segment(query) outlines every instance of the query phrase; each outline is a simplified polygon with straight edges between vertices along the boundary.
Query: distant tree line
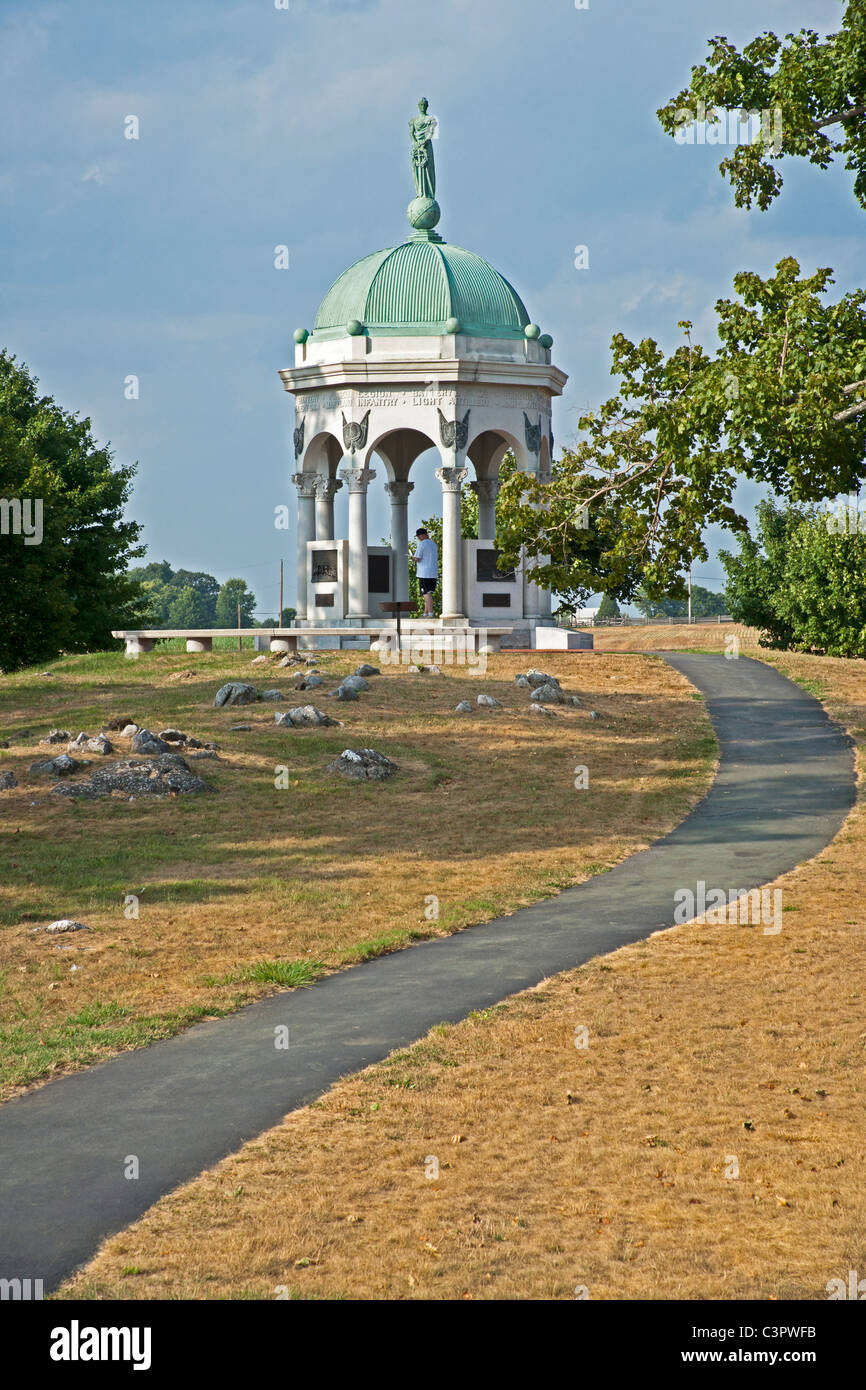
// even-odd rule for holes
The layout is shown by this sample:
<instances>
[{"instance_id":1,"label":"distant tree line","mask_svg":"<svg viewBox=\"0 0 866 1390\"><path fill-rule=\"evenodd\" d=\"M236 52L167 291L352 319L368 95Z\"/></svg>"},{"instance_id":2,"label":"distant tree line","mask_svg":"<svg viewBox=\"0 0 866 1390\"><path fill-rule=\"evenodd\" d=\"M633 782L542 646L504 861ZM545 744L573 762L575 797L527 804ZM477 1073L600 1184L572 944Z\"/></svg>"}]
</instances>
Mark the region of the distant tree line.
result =
<instances>
[{"instance_id":1,"label":"distant tree line","mask_svg":"<svg viewBox=\"0 0 866 1390\"><path fill-rule=\"evenodd\" d=\"M133 568L129 576L140 588L144 604L143 626L154 628L228 628L237 626L239 610L241 627L272 627L282 625L275 619L255 620L256 598L243 579L238 577L229 578L222 585L209 573L181 569L174 571L167 560ZM295 608L284 608L282 624L290 622L296 615Z\"/></svg>"}]
</instances>

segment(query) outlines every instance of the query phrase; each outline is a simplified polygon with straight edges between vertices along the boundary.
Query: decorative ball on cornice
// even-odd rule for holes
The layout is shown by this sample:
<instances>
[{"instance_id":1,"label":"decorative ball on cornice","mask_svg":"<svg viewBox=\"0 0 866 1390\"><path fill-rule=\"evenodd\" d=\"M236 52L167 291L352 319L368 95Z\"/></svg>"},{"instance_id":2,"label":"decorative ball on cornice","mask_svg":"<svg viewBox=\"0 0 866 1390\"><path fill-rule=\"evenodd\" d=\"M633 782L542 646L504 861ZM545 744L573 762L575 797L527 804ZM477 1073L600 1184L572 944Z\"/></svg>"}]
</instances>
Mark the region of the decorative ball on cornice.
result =
<instances>
[{"instance_id":1,"label":"decorative ball on cornice","mask_svg":"<svg viewBox=\"0 0 866 1390\"><path fill-rule=\"evenodd\" d=\"M548 350L552 348L553 344L553 339L551 335L546 333L541 335L539 339L538 339L540 346Z\"/></svg>"},{"instance_id":2,"label":"decorative ball on cornice","mask_svg":"<svg viewBox=\"0 0 866 1390\"><path fill-rule=\"evenodd\" d=\"M305 343L309 336L309 331L305 328L297 328L294 332L293 337L296 344L301 345Z\"/></svg>"},{"instance_id":3,"label":"decorative ball on cornice","mask_svg":"<svg viewBox=\"0 0 866 1390\"><path fill-rule=\"evenodd\" d=\"M361 336L364 332L364 326L362 322L354 318L347 321L346 326L346 331L351 336Z\"/></svg>"},{"instance_id":4,"label":"decorative ball on cornice","mask_svg":"<svg viewBox=\"0 0 866 1390\"><path fill-rule=\"evenodd\" d=\"M541 329L537 324L531 323L526 325L524 331L525 337L529 340L537 340L541 335Z\"/></svg>"},{"instance_id":5,"label":"decorative ball on cornice","mask_svg":"<svg viewBox=\"0 0 866 1390\"><path fill-rule=\"evenodd\" d=\"M460 319L454 316L450 316L446 321L444 326L446 334L453 335L459 333L461 329L461 323Z\"/></svg>"},{"instance_id":6,"label":"decorative ball on cornice","mask_svg":"<svg viewBox=\"0 0 866 1390\"><path fill-rule=\"evenodd\" d=\"M435 198L421 195L414 198L407 207L407 216L410 224L413 228L421 230L430 230L438 224L441 216L441 210Z\"/></svg>"}]
</instances>

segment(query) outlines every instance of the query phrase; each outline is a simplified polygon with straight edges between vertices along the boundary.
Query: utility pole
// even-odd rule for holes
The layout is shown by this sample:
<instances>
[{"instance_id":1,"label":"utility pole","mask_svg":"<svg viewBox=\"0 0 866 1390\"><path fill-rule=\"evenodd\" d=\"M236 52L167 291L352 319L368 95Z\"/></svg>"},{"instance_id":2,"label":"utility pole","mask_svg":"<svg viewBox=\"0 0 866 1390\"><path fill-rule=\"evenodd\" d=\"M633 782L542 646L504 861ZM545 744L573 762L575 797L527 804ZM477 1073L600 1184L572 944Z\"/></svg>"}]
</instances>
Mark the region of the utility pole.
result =
<instances>
[{"instance_id":1,"label":"utility pole","mask_svg":"<svg viewBox=\"0 0 866 1390\"><path fill-rule=\"evenodd\" d=\"M280 565L280 602L277 626L280 630L283 625L283 561L281 558Z\"/></svg>"},{"instance_id":2,"label":"utility pole","mask_svg":"<svg viewBox=\"0 0 866 1390\"><path fill-rule=\"evenodd\" d=\"M688 583L688 623L692 624L692 595L691 591L692 587L692 578L691 565L689 566Z\"/></svg>"}]
</instances>

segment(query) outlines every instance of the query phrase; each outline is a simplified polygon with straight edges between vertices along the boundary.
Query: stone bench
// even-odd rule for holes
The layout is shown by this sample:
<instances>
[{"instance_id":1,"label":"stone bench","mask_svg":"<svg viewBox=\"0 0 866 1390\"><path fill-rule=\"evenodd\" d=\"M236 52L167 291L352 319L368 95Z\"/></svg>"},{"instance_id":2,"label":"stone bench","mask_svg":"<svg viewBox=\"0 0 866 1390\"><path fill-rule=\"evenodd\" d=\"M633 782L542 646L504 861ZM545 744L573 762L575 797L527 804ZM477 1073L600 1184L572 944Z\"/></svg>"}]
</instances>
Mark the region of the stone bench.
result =
<instances>
[{"instance_id":1,"label":"stone bench","mask_svg":"<svg viewBox=\"0 0 866 1390\"><path fill-rule=\"evenodd\" d=\"M392 620L365 627L300 627L288 629L172 629L112 630L112 636L124 641L128 658L152 651L155 641L172 638L185 639L187 653L212 652L214 637L269 636L269 647L272 652L293 652L298 650L298 638L323 637L347 637L369 636L371 641L383 635L396 633L396 624ZM480 650L490 653L500 651L502 637L511 633L512 627L480 628L453 624L442 626L420 620L405 620L402 625L402 646L418 646L426 638L435 643L451 635L465 640L464 634L484 631L485 637Z\"/></svg>"}]
</instances>

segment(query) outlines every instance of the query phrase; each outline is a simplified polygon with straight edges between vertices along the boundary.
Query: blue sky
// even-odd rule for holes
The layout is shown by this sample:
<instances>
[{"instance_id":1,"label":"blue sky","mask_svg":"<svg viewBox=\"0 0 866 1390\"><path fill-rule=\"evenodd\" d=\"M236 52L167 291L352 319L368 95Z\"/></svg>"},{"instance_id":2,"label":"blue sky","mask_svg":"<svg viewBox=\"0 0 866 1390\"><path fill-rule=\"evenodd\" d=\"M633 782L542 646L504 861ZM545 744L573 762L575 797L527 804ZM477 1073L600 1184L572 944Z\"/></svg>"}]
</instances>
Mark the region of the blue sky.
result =
<instances>
[{"instance_id":1,"label":"blue sky","mask_svg":"<svg viewBox=\"0 0 866 1390\"><path fill-rule=\"evenodd\" d=\"M833 265L840 292L862 280L862 220L841 167L827 173L784 161L784 193L769 213L738 211L717 169L719 149L677 145L660 131L654 110L682 87L715 33L742 44L761 30L833 29L843 10L839 0L726 0L723 6L680 0L591 0L587 11L566 0L290 0L287 11L267 0L156 0L134 6L113 0L67 0L44 7L4 0L0 9L0 113L4 135L0 167L0 339L39 376L42 389L92 420L97 437L139 468L131 511L143 524L149 559L248 579L263 617L277 610L279 557L286 558L290 602L294 535L273 529L274 507L294 499L290 484L292 410L276 371L292 363L292 330L313 321L318 302L341 270L365 254L404 239L411 186L406 125L423 94L441 123L436 153L442 235L486 257L518 288L533 319L555 338L554 359L571 377L553 420L558 441L568 442L581 411L612 394L608 346L614 331L677 345L679 318L694 319L697 340L712 344L712 306L740 268L768 274L783 254L795 254L805 268ZM417 479L410 522L437 510L439 485L429 476ZM382 475L371 488L370 542L388 532ZM713 552L694 578L717 588L719 534L707 533ZM140 121L140 139L124 139L124 119L132 113ZM277 244L290 247L290 269L273 268ZM577 244L589 246L589 270L573 267ZM125 400L124 379L139 376L140 399ZM337 530L345 534L345 489L337 498Z\"/></svg>"}]
</instances>

